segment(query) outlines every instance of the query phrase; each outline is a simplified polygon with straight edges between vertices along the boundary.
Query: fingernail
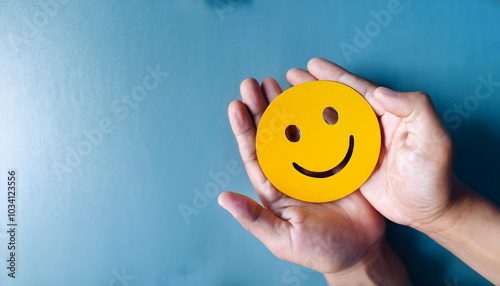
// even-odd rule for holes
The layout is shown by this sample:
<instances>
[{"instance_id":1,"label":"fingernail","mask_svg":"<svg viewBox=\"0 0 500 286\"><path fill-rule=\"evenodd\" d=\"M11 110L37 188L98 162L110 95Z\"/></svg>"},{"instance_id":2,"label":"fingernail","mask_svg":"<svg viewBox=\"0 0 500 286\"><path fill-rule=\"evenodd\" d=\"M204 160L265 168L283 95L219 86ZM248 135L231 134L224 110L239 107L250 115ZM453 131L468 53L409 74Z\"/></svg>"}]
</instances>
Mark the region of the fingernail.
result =
<instances>
[{"instance_id":1,"label":"fingernail","mask_svg":"<svg viewBox=\"0 0 500 286\"><path fill-rule=\"evenodd\" d=\"M400 92L394 91L393 90L383 87L379 88L379 89L384 95L393 96L397 95Z\"/></svg>"}]
</instances>

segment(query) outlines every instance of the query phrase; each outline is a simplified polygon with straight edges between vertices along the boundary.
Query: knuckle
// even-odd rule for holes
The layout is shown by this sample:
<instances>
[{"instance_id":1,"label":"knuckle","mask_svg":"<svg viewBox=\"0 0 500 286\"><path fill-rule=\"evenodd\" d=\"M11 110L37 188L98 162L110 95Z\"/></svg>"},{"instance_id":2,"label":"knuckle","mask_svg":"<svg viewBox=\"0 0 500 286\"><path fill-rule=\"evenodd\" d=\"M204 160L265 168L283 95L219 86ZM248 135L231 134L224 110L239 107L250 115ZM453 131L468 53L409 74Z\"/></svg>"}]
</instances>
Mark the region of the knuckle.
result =
<instances>
[{"instance_id":1,"label":"knuckle","mask_svg":"<svg viewBox=\"0 0 500 286\"><path fill-rule=\"evenodd\" d=\"M420 91L416 92L415 91L415 95L420 102L424 104L428 104L432 102L431 98L430 97L427 93Z\"/></svg>"},{"instance_id":2,"label":"knuckle","mask_svg":"<svg viewBox=\"0 0 500 286\"><path fill-rule=\"evenodd\" d=\"M251 150L242 150L241 153L242 160L245 164L250 163L257 160L257 156L255 152Z\"/></svg>"},{"instance_id":3,"label":"knuckle","mask_svg":"<svg viewBox=\"0 0 500 286\"><path fill-rule=\"evenodd\" d=\"M260 217L262 210L262 208L257 207L256 206L251 214L250 220L252 223L257 221Z\"/></svg>"},{"instance_id":4,"label":"knuckle","mask_svg":"<svg viewBox=\"0 0 500 286\"><path fill-rule=\"evenodd\" d=\"M442 149L444 153L447 157L452 157L453 155L453 146L452 141L449 135L448 134L443 134L439 143L442 147Z\"/></svg>"}]
</instances>

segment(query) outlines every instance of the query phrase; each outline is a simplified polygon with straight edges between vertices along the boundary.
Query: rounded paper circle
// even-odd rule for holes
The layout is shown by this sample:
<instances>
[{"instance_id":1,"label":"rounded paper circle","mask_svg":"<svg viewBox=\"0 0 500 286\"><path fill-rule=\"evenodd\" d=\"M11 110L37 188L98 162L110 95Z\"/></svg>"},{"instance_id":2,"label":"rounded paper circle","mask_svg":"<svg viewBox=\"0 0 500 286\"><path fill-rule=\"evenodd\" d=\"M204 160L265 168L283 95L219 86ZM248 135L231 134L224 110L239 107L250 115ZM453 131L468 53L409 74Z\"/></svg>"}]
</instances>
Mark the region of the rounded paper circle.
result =
<instances>
[{"instance_id":1,"label":"rounded paper circle","mask_svg":"<svg viewBox=\"0 0 500 286\"><path fill-rule=\"evenodd\" d=\"M282 93L268 106L259 123L256 138L257 157L263 172L276 188L290 197L307 202L324 202L336 200L348 195L356 190L369 178L378 161L381 144L381 136L379 122L369 103L355 90L343 84L329 81L312 81L295 86Z\"/></svg>"}]
</instances>

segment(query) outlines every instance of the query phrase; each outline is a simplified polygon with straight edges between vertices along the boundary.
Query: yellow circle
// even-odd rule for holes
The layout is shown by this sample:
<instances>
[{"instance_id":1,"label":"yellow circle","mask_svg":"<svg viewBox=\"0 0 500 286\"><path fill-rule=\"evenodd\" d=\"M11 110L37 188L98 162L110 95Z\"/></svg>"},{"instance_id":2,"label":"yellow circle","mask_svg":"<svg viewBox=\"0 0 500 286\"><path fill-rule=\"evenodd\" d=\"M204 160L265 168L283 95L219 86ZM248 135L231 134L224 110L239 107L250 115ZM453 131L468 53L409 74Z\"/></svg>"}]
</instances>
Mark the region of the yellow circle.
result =
<instances>
[{"instance_id":1,"label":"yellow circle","mask_svg":"<svg viewBox=\"0 0 500 286\"><path fill-rule=\"evenodd\" d=\"M312 81L295 86L282 93L268 106L259 123L256 138L257 157L265 175L276 188L287 195L296 199L309 202L325 202L339 199L355 191L368 179L377 164L381 145L381 136L379 122L373 110L367 101L353 89L343 84L330 81ZM334 121L324 117L336 112L338 116Z\"/></svg>"}]
</instances>

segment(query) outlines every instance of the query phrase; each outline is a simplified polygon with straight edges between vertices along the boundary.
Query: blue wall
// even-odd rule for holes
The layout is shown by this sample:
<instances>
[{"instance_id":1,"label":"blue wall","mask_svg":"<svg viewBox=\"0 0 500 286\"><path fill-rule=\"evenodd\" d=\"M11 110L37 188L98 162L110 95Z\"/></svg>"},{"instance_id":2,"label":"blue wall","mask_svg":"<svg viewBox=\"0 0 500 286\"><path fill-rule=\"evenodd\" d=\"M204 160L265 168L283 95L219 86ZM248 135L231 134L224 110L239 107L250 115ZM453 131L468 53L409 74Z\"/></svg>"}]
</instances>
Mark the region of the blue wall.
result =
<instances>
[{"instance_id":1,"label":"blue wall","mask_svg":"<svg viewBox=\"0 0 500 286\"><path fill-rule=\"evenodd\" d=\"M6 179L8 169L16 168L19 174L17 279L10 279L4 266L0 267L0 285L326 285L321 274L302 271L306 275L296 275L294 265L277 259L211 198L193 205L196 190L217 187L209 174L228 170L232 172L230 183L213 191L232 190L256 197L243 168L227 119L227 104L239 96L239 82L248 77L275 77L286 88L285 72L292 67L305 67L308 59L318 56L327 58L370 80L402 91L423 90L430 94L441 116L448 112L446 123L455 143L456 173L469 185L498 204L500 200L500 177L498 173L500 133L500 86L492 87L490 98L478 100L474 92L482 77L500 81L500 1L402 1L386 24L373 26L374 14L387 9L390 1L256 1L231 0L197 1L61 1L54 5L55 1L10 1L0 1L0 171ZM389 240L402 258L416 284L437 285L490 285L486 281L454 256L425 236L405 227L389 225ZM5 225L6 200L2 194L0 201L0 261L7 257ZM182 204L196 208L197 214L185 219L179 210ZM468 107L467 114L457 115L453 109L458 103ZM368 41L361 42L356 31L368 29Z\"/></svg>"}]
</instances>

